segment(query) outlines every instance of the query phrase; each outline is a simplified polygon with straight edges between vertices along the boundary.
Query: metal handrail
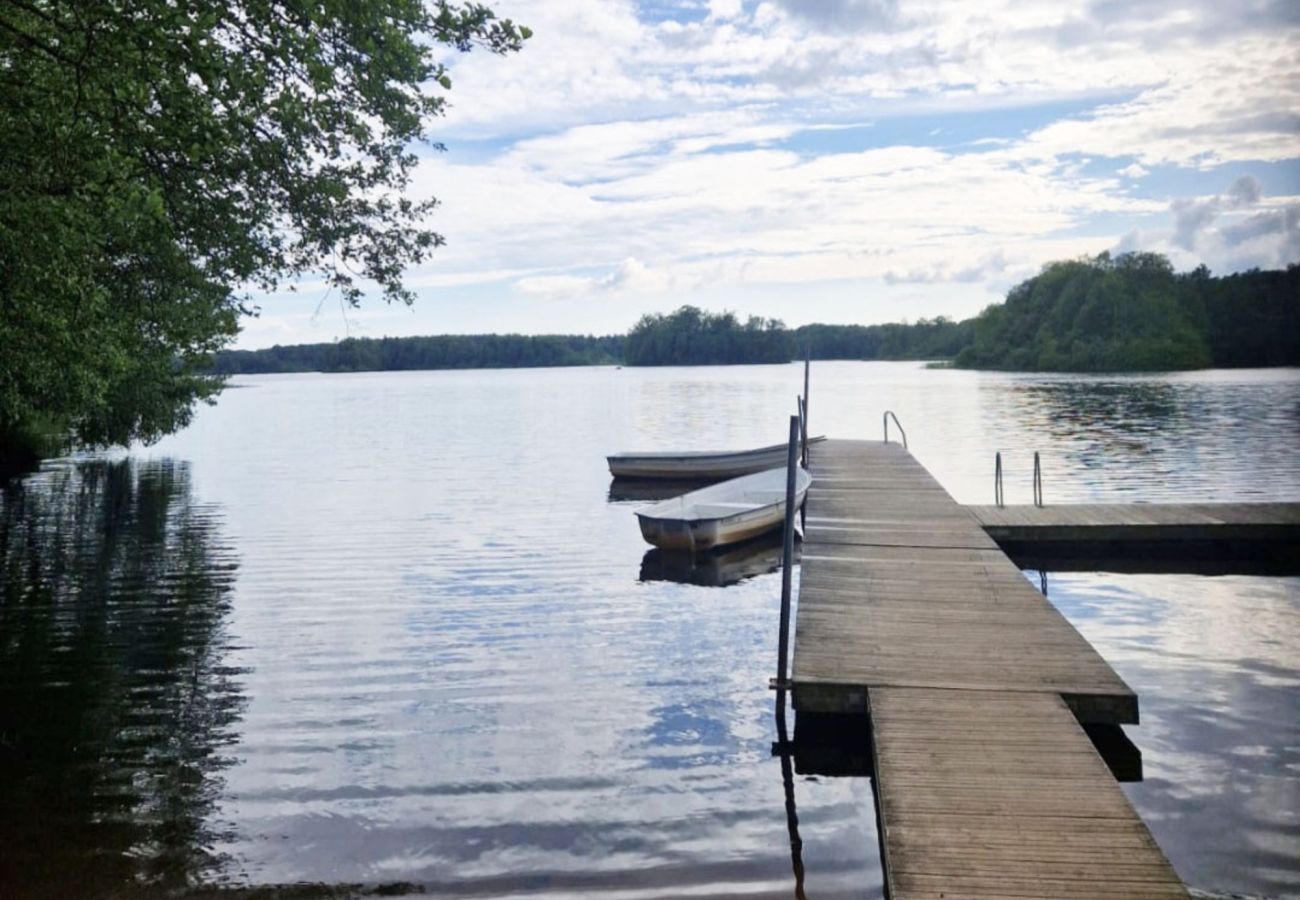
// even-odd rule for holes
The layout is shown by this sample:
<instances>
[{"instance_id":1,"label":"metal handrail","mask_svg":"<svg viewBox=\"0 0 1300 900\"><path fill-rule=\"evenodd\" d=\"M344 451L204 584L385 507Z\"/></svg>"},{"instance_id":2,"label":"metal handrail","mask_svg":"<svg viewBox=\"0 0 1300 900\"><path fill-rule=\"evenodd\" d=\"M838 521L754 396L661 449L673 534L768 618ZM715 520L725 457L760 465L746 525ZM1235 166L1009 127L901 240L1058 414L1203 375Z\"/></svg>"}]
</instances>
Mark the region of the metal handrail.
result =
<instances>
[{"instance_id":1,"label":"metal handrail","mask_svg":"<svg viewBox=\"0 0 1300 900\"><path fill-rule=\"evenodd\" d=\"M1043 507L1043 501L1042 474L1041 469L1040 454L1036 451L1034 455L1033 488L1033 493L1034 505L1037 507Z\"/></svg>"},{"instance_id":2,"label":"metal handrail","mask_svg":"<svg viewBox=\"0 0 1300 900\"><path fill-rule=\"evenodd\" d=\"M905 450L908 450L908 445L906 433L896 415L892 411L886 410L882 417L884 429L884 442L889 443L889 420L891 417L897 426L902 438L902 443Z\"/></svg>"},{"instance_id":3,"label":"metal handrail","mask_svg":"<svg viewBox=\"0 0 1300 900\"><path fill-rule=\"evenodd\" d=\"M1004 506L1003 479L1003 475L1002 458L999 450L995 454L995 505L1000 508Z\"/></svg>"}]
</instances>

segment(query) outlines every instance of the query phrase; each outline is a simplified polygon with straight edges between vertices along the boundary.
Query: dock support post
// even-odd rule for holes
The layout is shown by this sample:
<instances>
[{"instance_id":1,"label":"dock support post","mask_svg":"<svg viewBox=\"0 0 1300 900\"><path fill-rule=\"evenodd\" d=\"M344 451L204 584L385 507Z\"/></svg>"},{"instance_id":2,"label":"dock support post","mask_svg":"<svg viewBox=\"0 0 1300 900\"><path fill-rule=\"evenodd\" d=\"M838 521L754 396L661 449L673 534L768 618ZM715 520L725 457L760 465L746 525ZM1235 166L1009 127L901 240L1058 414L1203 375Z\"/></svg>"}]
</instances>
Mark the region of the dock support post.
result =
<instances>
[{"instance_id":1,"label":"dock support post","mask_svg":"<svg viewBox=\"0 0 1300 900\"><path fill-rule=\"evenodd\" d=\"M794 546L794 513L800 430L800 417L790 417L785 504L782 585L778 646L778 669L774 687L782 693L787 686L788 651Z\"/></svg>"}]
</instances>

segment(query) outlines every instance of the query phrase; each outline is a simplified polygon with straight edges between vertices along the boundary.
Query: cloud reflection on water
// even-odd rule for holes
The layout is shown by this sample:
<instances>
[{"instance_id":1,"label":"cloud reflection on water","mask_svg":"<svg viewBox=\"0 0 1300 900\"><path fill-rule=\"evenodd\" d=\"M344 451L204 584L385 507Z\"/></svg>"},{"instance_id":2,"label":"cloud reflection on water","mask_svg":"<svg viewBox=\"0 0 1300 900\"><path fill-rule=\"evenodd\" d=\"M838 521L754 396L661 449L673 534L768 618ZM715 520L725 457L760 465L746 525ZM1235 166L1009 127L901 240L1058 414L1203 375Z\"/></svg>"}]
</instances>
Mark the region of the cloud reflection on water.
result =
<instances>
[{"instance_id":1,"label":"cloud reflection on water","mask_svg":"<svg viewBox=\"0 0 1300 900\"><path fill-rule=\"evenodd\" d=\"M1300 647L1300 579L1109 574L1104 576L1053 575L1051 598L1141 697L1142 724L1128 732L1143 749L1146 781L1125 788L1180 875L1193 886L1222 891L1248 889L1276 897L1300 896L1300 861L1295 852L1300 832Z\"/></svg>"}]
</instances>

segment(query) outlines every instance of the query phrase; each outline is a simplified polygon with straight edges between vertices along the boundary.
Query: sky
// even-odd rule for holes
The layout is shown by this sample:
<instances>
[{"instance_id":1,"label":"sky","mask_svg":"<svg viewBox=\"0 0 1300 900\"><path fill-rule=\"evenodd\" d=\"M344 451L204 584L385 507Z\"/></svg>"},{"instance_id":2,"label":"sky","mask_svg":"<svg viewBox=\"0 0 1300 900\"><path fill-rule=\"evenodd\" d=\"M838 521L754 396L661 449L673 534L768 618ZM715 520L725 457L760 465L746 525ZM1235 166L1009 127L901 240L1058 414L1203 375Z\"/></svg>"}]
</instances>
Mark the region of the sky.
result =
<instances>
[{"instance_id":1,"label":"sky","mask_svg":"<svg viewBox=\"0 0 1300 900\"><path fill-rule=\"evenodd\" d=\"M240 348L366 337L456 333L621 333L644 315L686 305L780 319L792 327L811 322L859 324L974 315L1049 261L1103 252L1163 252L1180 271L1203 264L1216 274L1300 262L1300 5L1292 0L1132 0L925 2L886 0L495 0L489 6L535 32L521 53L449 53L449 110L429 131L447 151L424 149L408 194L440 201L430 223L448 243L405 277L418 296L413 307L385 305L376 292L357 309L346 309L318 283L303 282L296 292L254 296L262 315L245 321Z\"/></svg>"}]
</instances>

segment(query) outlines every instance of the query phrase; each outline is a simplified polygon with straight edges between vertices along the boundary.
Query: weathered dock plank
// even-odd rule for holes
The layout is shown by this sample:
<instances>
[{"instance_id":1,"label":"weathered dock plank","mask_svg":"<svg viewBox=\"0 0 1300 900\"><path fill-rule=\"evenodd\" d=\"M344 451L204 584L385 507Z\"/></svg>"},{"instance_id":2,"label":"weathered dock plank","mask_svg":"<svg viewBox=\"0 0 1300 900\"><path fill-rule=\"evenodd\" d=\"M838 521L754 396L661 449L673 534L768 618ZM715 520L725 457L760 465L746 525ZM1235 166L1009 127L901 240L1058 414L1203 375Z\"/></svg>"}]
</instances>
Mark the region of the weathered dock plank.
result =
<instances>
[{"instance_id":1,"label":"weathered dock plank","mask_svg":"<svg viewBox=\"0 0 1300 900\"><path fill-rule=\"evenodd\" d=\"M815 480L808 496L793 666L794 708L821 712L866 711L867 687L904 686L1005 691L1047 691L1063 695L1083 721L1122 723L1138 721L1136 695L1057 610L1034 589L999 549L970 511L955 502L929 472L897 444L830 440L811 448L810 466Z\"/></svg>"},{"instance_id":2,"label":"weathered dock plank","mask_svg":"<svg viewBox=\"0 0 1300 900\"><path fill-rule=\"evenodd\" d=\"M954 691L911 688L871 688L872 737L886 876L891 900L967 897L1109 897L1144 898L1189 896L1068 707L1051 693Z\"/></svg>"}]
</instances>

